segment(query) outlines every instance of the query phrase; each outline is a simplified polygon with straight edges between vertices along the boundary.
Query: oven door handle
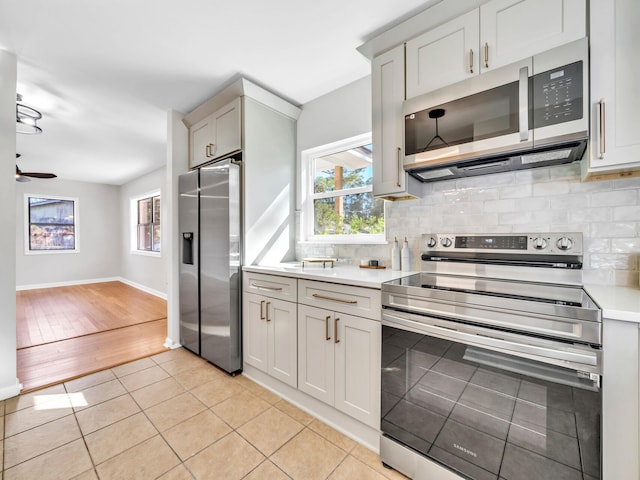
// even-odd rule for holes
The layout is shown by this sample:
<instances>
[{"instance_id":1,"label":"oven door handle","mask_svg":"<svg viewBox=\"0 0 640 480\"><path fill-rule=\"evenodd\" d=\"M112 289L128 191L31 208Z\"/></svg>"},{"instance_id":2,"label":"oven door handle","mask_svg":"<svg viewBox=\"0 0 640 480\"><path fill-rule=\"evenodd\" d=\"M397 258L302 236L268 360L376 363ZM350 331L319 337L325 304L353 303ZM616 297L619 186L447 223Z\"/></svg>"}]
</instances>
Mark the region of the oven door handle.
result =
<instances>
[{"instance_id":1,"label":"oven door handle","mask_svg":"<svg viewBox=\"0 0 640 480\"><path fill-rule=\"evenodd\" d=\"M567 346L561 349L538 345L527 344L512 340L498 337L507 337L514 334L477 327L420 315L418 322L404 316L394 315L383 309L382 318L382 324L384 325L429 335L448 340L486 348L506 354L519 356L541 362L601 375L601 352L597 350L589 351L584 346L584 350L574 347ZM406 314L409 318L412 314Z\"/></svg>"}]
</instances>

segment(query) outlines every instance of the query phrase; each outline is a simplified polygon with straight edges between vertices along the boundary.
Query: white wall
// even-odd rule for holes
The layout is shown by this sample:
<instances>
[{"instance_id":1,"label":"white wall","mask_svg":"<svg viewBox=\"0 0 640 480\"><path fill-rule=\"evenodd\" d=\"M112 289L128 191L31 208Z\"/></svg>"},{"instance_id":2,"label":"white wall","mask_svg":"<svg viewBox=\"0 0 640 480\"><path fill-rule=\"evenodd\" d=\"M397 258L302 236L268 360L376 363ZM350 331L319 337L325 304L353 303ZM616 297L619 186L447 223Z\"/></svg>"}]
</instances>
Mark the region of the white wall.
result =
<instances>
[{"instance_id":1,"label":"white wall","mask_svg":"<svg viewBox=\"0 0 640 480\"><path fill-rule=\"evenodd\" d=\"M3 233L0 237L0 400L17 395L20 389L17 379L16 344L16 307L15 286L16 282L15 239L13 232L15 228L15 168L16 136L15 118L16 72L17 58L12 54L0 49L0 206L0 223Z\"/></svg>"},{"instance_id":2,"label":"white wall","mask_svg":"<svg viewBox=\"0 0 640 480\"><path fill-rule=\"evenodd\" d=\"M121 228L119 187L115 186L58 179L35 179L25 183L16 182L15 191L16 244L15 251L17 271L16 276L16 284L18 288L89 281L117 277L120 273L120 246ZM79 251L75 253L41 254L25 254L25 238L26 232L24 198L25 194L40 196L53 196L74 197L78 199L78 214L77 225L79 236Z\"/></svg>"},{"instance_id":3,"label":"white wall","mask_svg":"<svg viewBox=\"0 0 640 480\"><path fill-rule=\"evenodd\" d=\"M332 92L309 102L302 107L302 111L297 124L297 136L298 158L301 151L371 131L371 77L367 76Z\"/></svg>"},{"instance_id":4,"label":"white wall","mask_svg":"<svg viewBox=\"0 0 640 480\"><path fill-rule=\"evenodd\" d=\"M584 278L586 283L629 285L638 285L640 264L640 178L582 183L580 179L580 163L566 166L550 167L424 184L422 199L386 203L386 234L389 239L408 237L413 253L413 269L420 270L420 237L422 233L434 232L463 233L468 232L493 233L582 231L585 245ZM305 104L298 125L298 152L371 130L371 115L370 76ZM296 258L307 256L335 256L348 263L358 264L361 258L374 258L390 264L390 245L324 245L297 242Z\"/></svg>"},{"instance_id":5,"label":"white wall","mask_svg":"<svg viewBox=\"0 0 640 480\"><path fill-rule=\"evenodd\" d=\"M136 197L156 191L160 191L161 197L161 232L165 224L167 199L165 196L166 168L162 167L140 178L130 182L120 187L120 208L119 212L121 227L120 249L121 259L119 274L124 280L160 296L166 298L167 293L168 257L167 249L171 246L166 243L167 238L162 238L160 256L154 256L136 253L131 248L131 234L136 234L134 226L135 218L131 218L131 200Z\"/></svg>"}]
</instances>

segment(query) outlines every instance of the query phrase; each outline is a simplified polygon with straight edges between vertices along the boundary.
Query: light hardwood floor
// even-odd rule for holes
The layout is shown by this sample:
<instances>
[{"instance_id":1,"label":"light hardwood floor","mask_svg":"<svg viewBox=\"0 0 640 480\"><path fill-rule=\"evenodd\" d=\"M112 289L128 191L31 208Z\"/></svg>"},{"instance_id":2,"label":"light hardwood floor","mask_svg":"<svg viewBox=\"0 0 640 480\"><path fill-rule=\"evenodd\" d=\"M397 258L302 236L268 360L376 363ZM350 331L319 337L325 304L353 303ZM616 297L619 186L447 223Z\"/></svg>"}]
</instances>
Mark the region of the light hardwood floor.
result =
<instances>
[{"instance_id":1,"label":"light hardwood floor","mask_svg":"<svg viewBox=\"0 0 640 480\"><path fill-rule=\"evenodd\" d=\"M18 377L23 386L23 392L51 385L164 351L163 344L167 336L166 301L119 282L105 282L92 284L21 291L17 292L17 361Z\"/></svg>"}]
</instances>

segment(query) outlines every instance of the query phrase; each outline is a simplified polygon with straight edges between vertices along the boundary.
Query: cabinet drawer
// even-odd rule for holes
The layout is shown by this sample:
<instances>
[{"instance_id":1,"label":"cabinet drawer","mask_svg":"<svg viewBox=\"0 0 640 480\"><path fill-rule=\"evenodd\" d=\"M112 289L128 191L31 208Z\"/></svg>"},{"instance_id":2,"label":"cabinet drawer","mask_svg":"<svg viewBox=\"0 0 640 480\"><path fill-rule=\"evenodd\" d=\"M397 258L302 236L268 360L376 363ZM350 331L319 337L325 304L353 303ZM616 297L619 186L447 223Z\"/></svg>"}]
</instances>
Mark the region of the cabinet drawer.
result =
<instances>
[{"instance_id":1,"label":"cabinet drawer","mask_svg":"<svg viewBox=\"0 0 640 480\"><path fill-rule=\"evenodd\" d=\"M353 286L306 280L298 280L298 303L359 316L377 320L381 320L381 294L380 290Z\"/></svg>"},{"instance_id":2,"label":"cabinet drawer","mask_svg":"<svg viewBox=\"0 0 640 480\"><path fill-rule=\"evenodd\" d=\"M297 298L297 292L296 288L297 280L294 278L265 274L249 272L243 272L243 291L259 294L266 297L282 299L287 301L296 302Z\"/></svg>"}]
</instances>

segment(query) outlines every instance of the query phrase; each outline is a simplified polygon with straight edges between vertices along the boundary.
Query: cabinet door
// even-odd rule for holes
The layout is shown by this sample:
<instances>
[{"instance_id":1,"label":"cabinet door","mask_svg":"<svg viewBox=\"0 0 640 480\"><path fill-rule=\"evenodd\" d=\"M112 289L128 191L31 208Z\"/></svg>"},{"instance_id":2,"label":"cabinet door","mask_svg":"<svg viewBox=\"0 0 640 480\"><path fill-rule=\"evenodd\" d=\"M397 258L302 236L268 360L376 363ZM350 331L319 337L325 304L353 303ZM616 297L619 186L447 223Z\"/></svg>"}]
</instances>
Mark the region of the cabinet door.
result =
<instances>
[{"instance_id":1,"label":"cabinet door","mask_svg":"<svg viewBox=\"0 0 640 480\"><path fill-rule=\"evenodd\" d=\"M480 48L482 56L480 70L487 71L519 60L586 36L586 0L493 0L480 7Z\"/></svg>"},{"instance_id":2,"label":"cabinet door","mask_svg":"<svg viewBox=\"0 0 640 480\"><path fill-rule=\"evenodd\" d=\"M212 115L213 119L213 135L214 139L212 149L213 158L219 158L241 149L241 99L238 98L217 111Z\"/></svg>"},{"instance_id":3,"label":"cabinet door","mask_svg":"<svg viewBox=\"0 0 640 480\"><path fill-rule=\"evenodd\" d=\"M478 50L479 34L479 13L477 9L442 25L406 43L406 80L407 98L411 98L457 82L478 74L479 54Z\"/></svg>"},{"instance_id":4,"label":"cabinet door","mask_svg":"<svg viewBox=\"0 0 640 480\"><path fill-rule=\"evenodd\" d=\"M402 128L402 103L404 99L404 46L400 46L375 58L372 62L372 115L373 195L380 196L404 192L407 179L402 165L403 155L402 141L403 137Z\"/></svg>"},{"instance_id":5,"label":"cabinet door","mask_svg":"<svg viewBox=\"0 0 640 480\"><path fill-rule=\"evenodd\" d=\"M209 116L199 122L191 126L189 130L190 137L189 148L189 164L191 168L196 167L212 160L213 158L211 153L210 146L213 142L212 123L212 117Z\"/></svg>"},{"instance_id":6,"label":"cabinet door","mask_svg":"<svg viewBox=\"0 0 640 480\"><path fill-rule=\"evenodd\" d=\"M317 308L304 305L298 305L298 389L330 405L334 405L334 340L333 323L334 317L332 312Z\"/></svg>"},{"instance_id":7,"label":"cabinet door","mask_svg":"<svg viewBox=\"0 0 640 480\"><path fill-rule=\"evenodd\" d=\"M268 326L268 373L272 376L293 387L297 388L297 304L272 298L266 298L266 322Z\"/></svg>"},{"instance_id":8,"label":"cabinet door","mask_svg":"<svg viewBox=\"0 0 640 480\"><path fill-rule=\"evenodd\" d=\"M267 298L251 293L243 293L243 352L244 362L253 366L265 372L268 372L267 338L267 325L265 313Z\"/></svg>"},{"instance_id":9,"label":"cabinet door","mask_svg":"<svg viewBox=\"0 0 640 480\"><path fill-rule=\"evenodd\" d=\"M335 352L335 407L347 414L374 428L379 428L380 420L380 385L381 351L381 322L339 313L335 313L334 323L337 327L334 340Z\"/></svg>"},{"instance_id":10,"label":"cabinet door","mask_svg":"<svg viewBox=\"0 0 640 480\"><path fill-rule=\"evenodd\" d=\"M640 95L638 95L638 81L640 74L637 49L640 44L640 32L636 21L640 16L640 3L636 0L592 0L590 4L591 13L590 40L591 70L591 138L589 168L589 175L618 172L629 174L634 170L638 173L640 166Z\"/></svg>"}]
</instances>

